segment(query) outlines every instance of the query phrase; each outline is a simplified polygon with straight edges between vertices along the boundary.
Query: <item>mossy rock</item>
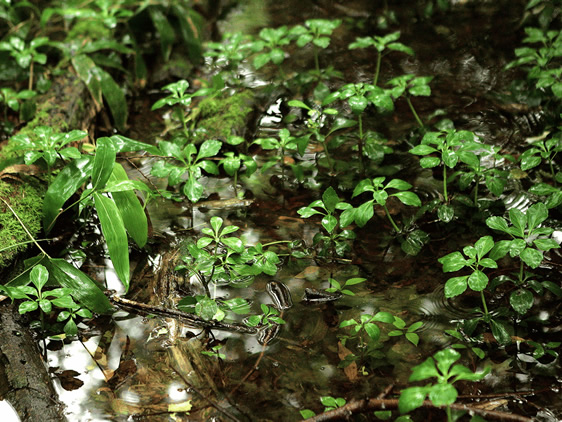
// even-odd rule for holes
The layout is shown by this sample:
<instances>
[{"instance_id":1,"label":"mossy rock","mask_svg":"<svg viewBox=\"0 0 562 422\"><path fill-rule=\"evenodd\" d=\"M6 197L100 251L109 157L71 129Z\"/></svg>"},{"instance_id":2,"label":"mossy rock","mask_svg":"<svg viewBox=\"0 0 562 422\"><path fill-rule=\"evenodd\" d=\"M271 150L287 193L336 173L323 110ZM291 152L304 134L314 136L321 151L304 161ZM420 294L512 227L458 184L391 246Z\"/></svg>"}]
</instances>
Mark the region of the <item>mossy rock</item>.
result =
<instances>
[{"instance_id":1,"label":"mossy rock","mask_svg":"<svg viewBox=\"0 0 562 422\"><path fill-rule=\"evenodd\" d=\"M0 198L4 199L0 203L0 268L4 268L11 263L15 256L27 247L27 243L21 243L30 241L29 235L22 226L22 223L35 238L41 229L42 201L44 193L44 189L39 185L33 183L19 184L15 184L0 180ZM15 217L14 212L18 216L21 222ZM13 213L6 204L6 203L13 209Z\"/></svg>"},{"instance_id":2,"label":"mossy rock","mask_svg":"<svg viewBox=\"0 0 562 422\"><path fill-rule=\"evenodd\" d=\"M204 128L209 138L226 138L231 135L236 135L241 136L246 128L248 117L252 110L255 99L254 94L250 91L243 91L227 97L224 96L204 99L199 103L199 120L197 126L200 128Z\"/></svg>"}]
</instances>

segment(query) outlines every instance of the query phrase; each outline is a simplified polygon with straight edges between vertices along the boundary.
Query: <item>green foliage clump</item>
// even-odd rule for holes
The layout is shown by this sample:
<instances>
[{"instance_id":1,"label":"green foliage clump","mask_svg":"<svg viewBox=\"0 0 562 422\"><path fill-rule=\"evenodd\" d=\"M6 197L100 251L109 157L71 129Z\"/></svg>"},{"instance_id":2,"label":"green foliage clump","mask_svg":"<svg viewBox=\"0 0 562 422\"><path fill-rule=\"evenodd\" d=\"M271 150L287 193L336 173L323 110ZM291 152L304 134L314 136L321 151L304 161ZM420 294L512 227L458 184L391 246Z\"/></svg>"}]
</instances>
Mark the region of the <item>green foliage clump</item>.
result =
<instances>
[{"instance_id":1,"label":"green foliage clump","mask_svg":"<svg viewBox=\"0 0 562 422\"><path fill-rule=\"evenodd\" d=\"M36 235L39 231L41 227L41 222L42 190L29 184L22 186L0 181L0 197L7 201L17 214L32 235ZM0 268L6 267L18 253L24 250L30 240L28 235L9 208L2 202L0 205L0 244L2 249L0 255Z\"/></svg>"}]
</instances>

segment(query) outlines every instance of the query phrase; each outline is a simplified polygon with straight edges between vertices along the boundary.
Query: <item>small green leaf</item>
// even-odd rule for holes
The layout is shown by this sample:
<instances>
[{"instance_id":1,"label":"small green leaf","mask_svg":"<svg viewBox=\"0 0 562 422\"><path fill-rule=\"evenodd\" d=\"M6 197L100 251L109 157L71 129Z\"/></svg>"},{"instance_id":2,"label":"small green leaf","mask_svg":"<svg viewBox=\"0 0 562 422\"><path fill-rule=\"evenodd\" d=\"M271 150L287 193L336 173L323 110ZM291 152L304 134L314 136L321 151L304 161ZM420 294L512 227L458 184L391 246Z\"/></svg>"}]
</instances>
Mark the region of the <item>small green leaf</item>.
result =
<instances>
[{"instance_id":1,"label":"small green leaf","mask_svg":"<svg viewBox=\"0 0 562 422\"><path fill-rule=\"evenodd\" d=\"M422 406L428 392L426 387L411 387L403 390L401 392L398 405L401 413L408 413Z\"/></svg>"},{"instance_id":2,"label":"small green leaf","mask_svg":"<svg viewBox=\"0 0 562 422\"><path fill-rule=\"evenodd\" d=\"M526 313L533 305L534 298L532 293L526 289L519 289L511 293L509 300L512 307L515 311L522 315Z\"/></svg>"},{"instance_id":3,"label":"small green leaf","mask_svg":"<svg viewBox=\"0 0 562 422\"><path fill-rule=\"evenodd\" d=\"M457 399L458 393L454 386L450 384L436 384L431 387L429 393L429 398L435 406L447 406L454 403Z\"/></svg>"},{"instance_id":4,"label":"small green leaf","mask_svg":"<svg viewBox=\"0 0 562 422\"><path fill-rule=\"evenodd\" d=\"M102 189L106 184L113 170L113 165L115 161L116 155L115 149L110 138L105 137L97 139L97 143L96 152L93 165L91 182L94 189Z\"/></svg>"},{"instance_id":5,"label":"small green leaf","mask_svg":"<svg viewBox=\"0 0 562 422\"><path fill-rule=\"evenodd\" d=\"M445 256L438 259L438 260L443 266L443 272L454 272L459 270L463 268L467 265L467 261L459 251L455 251Z\"/></svg>"},{"instance_id":6,"label":"small green leaf","mask_svg":"<svg viewBox=\"0 0 562 422\"><path fill-rule=\"evenodd\" d=\"M455 297L463 293L467 289L467 284L468 276L460 276L451 278L446 282L445 287L444 293L447 298Z\"/></svg>"}]
</instances>

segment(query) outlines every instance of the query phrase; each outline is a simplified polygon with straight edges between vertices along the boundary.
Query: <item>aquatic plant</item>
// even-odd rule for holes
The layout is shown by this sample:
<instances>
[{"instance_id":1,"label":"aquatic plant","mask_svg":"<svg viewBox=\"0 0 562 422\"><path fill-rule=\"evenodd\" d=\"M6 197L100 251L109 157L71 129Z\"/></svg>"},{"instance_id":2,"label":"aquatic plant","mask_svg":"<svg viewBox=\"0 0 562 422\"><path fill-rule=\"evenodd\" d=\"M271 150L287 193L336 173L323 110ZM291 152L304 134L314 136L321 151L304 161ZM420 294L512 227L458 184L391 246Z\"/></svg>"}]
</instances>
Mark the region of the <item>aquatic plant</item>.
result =
<instances>
[{"instance_id":1,"label":"aquatic plant","mask_svg":"<svg viewBox=\"0 0 562 422\"><path fill-rule=\"evenodd\" d=\"M423 403L427 396L435 406L446 406L447 420L450 422L454 421L450 407L456 400L459 394L453 384L458 381L478 381L484 378L490 371L491 367L486 367L483 371L477 372L473 372L463 365L458 364L454 364L461 357L460 353L452 349L445 349L436 353L431 357L427 358L423 363L412 368L412 373L409 378L410 382L422 381L431 378L437 378L437 383L433 384L428 384L422 387L410 387L401 391L399 402L399 409L401 413L408 413L420 407Z\"/></svg>"},{"instance_id":2,"label":"aquatic plant","mask_svg":"<svg viewBox=\"0 0 562 422\"><path fill-rule=\"evenodd\" d=\"M339 19L332 20L320 19L309 19L311 20L306 20L304 25L296 25L290 29L290 34L295 37L297 46L301 48L312 42L313 46L315 69L317 75L320 75L320 68L318 54L318 48L326 49L330 45L332 32L339 27L342 21Z\"/></svg>"},{"instance_id":3,"label":"aquatic plant","mask_svg":"<svg viewBox=\"0 0 562 422\"><path fill-rule=\"evenodd\" d=\"M29 75L28 80L28 90L33 90L34 74L34 64L37 63L42 65L46 64L47 60L46 54L39 52L38 49L49 44L49 39L46 37L38 37L33 39L27 44L24 39L14 35L7 41L0 41L0 50L8 51L20 67L28 70Z\"/></svg>"},{"instance_id":4,"label":"aquatic plant","mask_svg":"<svg viewBox=\"0 0 562 422\"><path fill-rule=\"evenodd\" d=\"M393 51L401 52L413 56L414 52L411 48L397 41L401 34L399 30L384 36L379 36L357 37L353 43L349 44L348 48L352 49L374 47L377 51L377 58L373 80L373 85L377 86L380 73L382 58L387 54Z\"/></svg>"},{"instance_id":5,"label":"aquatic plant","mask_svg":"<svg viewBox=\"0 0 562 422\"><path fill-rule=\"evenodd\" d=\"M390 79L386 84L391 86L390 90L393 98L396 99L403 96L405 99L418 125L423 129L425 126L415 109L409 96L431 96L431 89L429 85L434 76L419 77L409 74L407 74Z\"/></svg>"}]
</instances>

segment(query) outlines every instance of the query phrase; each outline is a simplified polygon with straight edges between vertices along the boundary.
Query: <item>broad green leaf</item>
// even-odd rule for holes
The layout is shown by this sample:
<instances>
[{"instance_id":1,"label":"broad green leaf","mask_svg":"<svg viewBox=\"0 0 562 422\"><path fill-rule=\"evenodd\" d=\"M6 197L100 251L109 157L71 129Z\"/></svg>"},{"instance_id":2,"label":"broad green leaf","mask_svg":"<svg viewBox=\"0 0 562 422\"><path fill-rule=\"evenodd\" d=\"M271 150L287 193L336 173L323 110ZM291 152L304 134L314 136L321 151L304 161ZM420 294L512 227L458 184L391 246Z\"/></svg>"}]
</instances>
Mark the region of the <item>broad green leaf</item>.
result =
<instances>
[{"instance_id":1,"label":"broad green leaf","mask_svg":"<svg viewBox=\"0 0 562 422\"><path fill-rule=\"evenodd\" d=\"M539 249L543 251L547 251L554 248L560 248L560 245L553 239L549 238L547 239L537 239L533 241L534 245Z\"/></svg>"},{"instance_id":2,"label":"broad green leaf","mask_svg":"<svg viewBox=\"0 0 562 422\"><path fill-rule=\"evenodd\" d=\"M115 81L109 73L98 67L97 67L91 71L99 78L102 93L108 105L114 120L115 125L120 131L124 131L126 128L126 124L128 113L128 107L123 90L121 88Z\"/></svg>"},{"instance_id":3,"label":"broad green leaf","mask_svg":"<svg viewBox=\"0 0 562 422\"><path fill-rule=\"evenodd\" d=\"M197 181L195 177L191 175L186 182L183 188L183 192L186 197L193 203L195 203L199 201L203 195L204 189L203 185Z\"/></svg>"},{"instance_id":4,"label":"broad green leaf","mask_svg":"<svg viewBox=\"0 0 562 422\"><path fill-rule=\"evenodd\" d=\"M83 157L70 163L65 167L61 171L49 186L45 195L43 202L43 227L46 233L49 233L60 210L66 202L90 176L93 166L93 160L89 157Z\"/></svg>"},{"instance_id":5,"label":"broad green leaf","mask_svg":"<svg viewBox=\"0 0 562 422\"><path fill-rule=\"evenodd\" d=\"M337 218L332 215L326 215L322 220L322 225L327 232L331 234L337 225L338 223Z\"/></svg>"},{"instance_id":6,"label":"broad green leaf","mask_svg":"<svg viewBox=\"0 0 562 422\"><path fill-rule=\"evenodd\" d=\"M439 220L444 222L447 223L451 221L453 219L454 215L454 208L451 206L447 204L443 204L438 207L438 216Z\"/></svg>"},{"instance_id":7,"label":"broad green leaf","mask_svg":"<svg viewBox=\"0 0 562 422\"><path fill-rule=\"evenodd\" d=\"M525 248L520 254L520 259L524 262L530 267L534 269L538 267L541 263L543 259L543 255L542 251L537 250L533 248Z\"/></svg>"},{"instance_id":8,"label":"broad green leaf","mask_svg":"<svg viewBox=\"0 0 562 422\"><path fill-rule=\"evenodd\" d=\"M482 236L474 245L476 250L479 258L483 258L493 247L494 246L494 242L492 236Z\"/></svg>"},{"instance_id":9,"label":"broad green leaf","mask_svg":"<svg viewBox=\"0 0 562 422\"><path fill-rule=\"evenodd\" d=\"M383 311L379 311L373 316L372 321L376 321L385 323L390 324L394 322L394 318L395 318L391 313Z\"/></svg>"},{"instance_id":10,"label":"broad green leaf","mask_svg":"<svg viewBox=\"0 0 562 422\"><path fill-rule=\"evenodd\" d=\"M161 52L164 62L168 60L172 50L172 46L175 40L175 31L161 8L156 6L149 6L148 11L151 19L158 33L158 37L160 40Z\"/></svg>"},{"instance_id":11,"label":"broad green leaf","mask_svg":"<svg viewBox=\"0 0 562 422\"><path fill-rule=\"evenodd\" d=\"M312 216L312 215L321 214L323 214L321 212L316 210L316 209L309 207L301 207L297 212L300 216L304 218L308 218Z\"/></svg>"},{"instance_id":12,"label":"broad green leaf","mask_svg":"<svg viewBox=\"0 0 562 422\"><path fill-rule=\"evenodd\" d=\"M130 278L129 253L126 230L120 213L114 201L96 192L94 196L95 207L100 221L101 227L107 246L110 257L117 275L125 287L126 292L128 290Z\"/></svg>"},{"instance_id":13,"label":"broad green leaf","mask_svg":"<svg viewBox=\"0 0 562 422\"><path fill-rule=\"evenodd\" d=\"M98 77L96 77L94 69L98 68L97 67L93 60L85 54L79 54L71 58L72 66L81 80L85 83L97 106L101 108L103 103L102 98L102 90L100 81Z\"/></svg>"},{"instance_id":14,"label":"broad green leaf","mask_svg":"<svg viewBox=\"0 0 562 422\"><path fill-rule=\"evenodd\" d=\"M429 398L435 406L447 406L454 403L457 399L458 393L454 386L450 384L436 384L431 387L429 393Z\"/></svg>"},{"instance_id":15,"label":"broad green leaf","mask_svg":"<svg viewBox=\"0 0 562 422\"><path fill-rule=\"evenodd\" d=\"M443 266L443 272L452 272L457 271L463 268L467 265L467 261L459 251L455 251L445 256L438 259L438 260Z\"/></svg>"},{"instance_id":16,"label":"broad green leaf","mask_svg":"<svg viewBox=\"0 0 562 422\"><path fill-rule=\"evenodd\" d=\"M201 237L203 238L199 238L197 242L197 247L202 249L206 247L213 242L213 239L208 237Z\"/></svg>"},{"instance_id":17,"label":"broad green leaf","mask_svg":"<svg viewBox=\"0 0 562 422\"><path fill-rule=\"evenodd\" d=\"M139 141L131 139L121 135L114 135L110 137L117 152L124 152L139 151L143 150L151 154L157 155L161 154L159 150L156 146L152 145Z\"/></svg>"},{"instance_id":18,"label":"broad green leaf","mask_svg":"<svg viewBox=\"0 0 562 422\"><path fill-rule=\"evenodd\" d=\"M373 199L364 203L357 208L356 208L354 213L355 217L355 221L358 226L362 227L373 217L374 213L373 204Z\"/></svg>"},{"instance_id":19,"label":"broad green leaf","mask_svg":"<svg viewBox=\"0 0 562 422\"><path fill-rule=\"evenodd\" d=\"M398 405L400 413L408 413L422 406L425 399L428 393L427 388L423 387L410 387L402 390L400 395Z\"/></svg>"},{"instance_id":20,"label":"broad green leaf","mask_svg":"<svg viewBox=\"0 0 562 422\"><path fill-rule=\"evenodd\" d=\"M412 369L412 373L409 378L409 381L412 382L424 380L430 378L439 376L435 363L434 358L428 358L422 363L416 366Z\"/></svg>"},{"instance_id":21,"label":"broad green leaf","mask_svg":"<svg viewBox=\"0 0 562 422\"><path fill-rule=\"evenodd\" d=\"M460 276L451 278L446 282L444 292L447 298L455 297L463 293L467 289L467 284L468 276Z\"/></svg>"},{"instance_id":22,"label":"broad green leaf","mask_svg":"<svg viewBox=\"0 0 562 422\"><path fill-rule=\"evenodd\" d=\"M63 259L51 259L45 261L45 265L49 271L51 277L56 280L61 286L72 289L72 296L84 306L97 313L108 313L112 308L109 301L103 292L103 288L81 271Z\"/></svg>"},{"instance_id":23,"label":"broad green leaf","mask_svg":"<svg viewBox=\"0 0 562 422\"><path fill-rule=\"evenodd\" d=\"M137 245L142 248L147 243L148 229L148 224L146 215L142 206L136 194L131 189L126 191L114 192L112 194L113 199L122 218L126 229ZM113 171L108 182L128 181L128 176L120 163L114 163Z\"/></svg>"},{"instance_id":24,"label":"broad green leaf","mask_svg":"<svg viewBox=\"0 0 562 422\"><path fill-rule=\"evenodd\" d=\"M494 337L500 345L506 345L511 343L511 338L509 334L505 328L501 323L496 321L493 318L490 322L491 329Z\"/></svg>"},{"instance_id":25,"label":"broad green leaf","mask_svg":"<svg viewBox=\"0 0 562 422\"><path fill-rule=\"evenodd\" d=\"M47 282L49 277L49 274L47 270L44 266L39 264L34 267L33 268L30 273L30 277L32 282L36 287L38 291L41 291L44 286Z\"/></svg>"},{"instance_id":26,"label":"broad green leaf","mask_svg":"<svg viewBox=\"0 0 562 422\"><path fill-rule=\"evenodd\" d=\"M522 315L526 313L533 305L534 298L532 293L526 289L519 289L511 293L509 300L512 307L515 311Z\"/></svg>"},{"instance_id":27,"label":"broad green leaf","mask_svg":"<svg viewBox=\"0 0 562 422\"><path fill-rule=\"evenodd\" d=\"M385 189L394 188L392 189L397 189L403 191L412 188L412 185L405 181L400 179L392 179L385 187Z\"/></svg>"},{"instance_id":28,"label":"broad green leaf","mask_svg":"<svg viewBox=\"0 0 562 422\"><path fill-rule=\"evenodd\" d=\"M372 323L367 323L363 326L366 332L372 341L376 341L379 339L380 335L380 329L376 324Z\"/></svg>"},{"instance_id":29,"label":"broad green leaf","mask_svg":"<svg viewBox=\"0 0 562 422\"><path fill-rule=\"evenodd\" d=\"M18 311L21 314L34 311L38 309L39 305L36 301L26 301L19 304Z\"/></svg>"},{"instance_id":30,"label":"broad green leaf","mask_svg":"<svg viewBox=\"0 0 562 422\"><path fill-rule=\"evenodd\" d=\"M453 363L457 361L461 356L459 352L451 348L448 348L435 353L434 357L437 362L437 366L442 374L447 374Z\"/></svg>"},{"instance_id":31,"label":"broad green leaf","mask_svg":"<svg viewBox=\"0 0 562 422\"><path fill-rule=\"evenodd\" d=\"M115 161L116 155L115 149L110 138L102 137L97 140L96 152L93 165L91 182L94 190L103 188L107 182L113 170L113 165Z\"/></svg>"},{"instance_id":32,"label":"broad green leaf","mask_svg":"<svg viewBox=\"0 0 562 422\"><path fill-rule=\"evenodd\" d=\"M421 201L419 197L414 192L406 191L401 191L403 192L398 192L391 195L392 196L397 197L403 204L407 205L420 207L421 205Z\"/></svg>"},{"instance_id":33,"label":"broad green leaf","mask_svg":"<svg viewBox=\"0 0 562 422\"><path fill-rule=\"evenodd\" d=\"M496 242L489 255L491 259L496 260L498 260L502 258L508 253L511 246L512 241L506 240L502 240L498 242Z\"/></svg>"},{"instance_id":34,"label":"broad green leaf","mask_svg":"<svg viewBox=\"0 0 562 422\"><path fill-rule=\"evenodd\" d=\"M516 230L519 237L524 237L525 228L527 224L527 218L525 214L516 208L512 208L509 212L509 217L512 224Z\"/></svg>"},{"instance_id":35,"label":"broad green leaf","mask_svg":"<svg viewBox=\"0 0 562 422\"><path fill-rule=\"evenodd\" d=\"M324 192L322 196L322 200L327 210L332 214L335 210L336 206L340 201L339 197L335 191L332 187L328 187Z\"/></svg>"},{"instance_id":36,"label":"broad green leaf","mask_svg":"<svg viewBox=\"0 0 562 422\"><path fill-rule=\"evenodd\" d=\"M213 157L218 153L222 146L222 142L218 140L209 139L202 143L199 149L197 157L198 160L202 158Z\"/></svg>"},{"instance_id":37,"label":"broad green leaf","mask_svg":"<svg viewBox=\"0 0 562 422\"><path fill-rule=\"evenodd\" d=\"M537 203L528 208L527 213L526 212L527 222L529 230L533 230L538 226L545 220L548 218L548 209L544 203Z\"/></svg>"},{"instance_id":38,"label":"broad green leaf","mask_svg":"<svg viewBox=\"0 0 562 422\"><path fill-rule=\"evenodd\" d=\"M489 228L497 230L504 232L507 232L509 227L506 220L502 217L493 216L486 219L486 224Z\"/></svg>"},{"instance_id":39,"label":"broad green leaf","mask_svg":"<svg viewBox=\"0 0 562 422\"><path fill-rule=\"evenodd\" d=\"M468 284L470 288L474 291L481 291L485 289L488 284L488 278L482 271L476 270L469 276L468 280Z\"/></svg>"},{"instance_id":40,"label":"broad green leaf","mask_svg":"<svg viewBox=\"0 0 562 422\"><path fill-rule=\"evenodd\" d=\"M242 253L244 250L244 245L242 241L238 238L234 237L227 237L225 238L221 238L221 242L222 242L229 248L233 250L238 253Z\"/></svg>"}]
</instances>

